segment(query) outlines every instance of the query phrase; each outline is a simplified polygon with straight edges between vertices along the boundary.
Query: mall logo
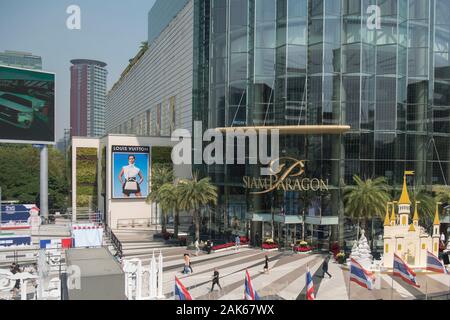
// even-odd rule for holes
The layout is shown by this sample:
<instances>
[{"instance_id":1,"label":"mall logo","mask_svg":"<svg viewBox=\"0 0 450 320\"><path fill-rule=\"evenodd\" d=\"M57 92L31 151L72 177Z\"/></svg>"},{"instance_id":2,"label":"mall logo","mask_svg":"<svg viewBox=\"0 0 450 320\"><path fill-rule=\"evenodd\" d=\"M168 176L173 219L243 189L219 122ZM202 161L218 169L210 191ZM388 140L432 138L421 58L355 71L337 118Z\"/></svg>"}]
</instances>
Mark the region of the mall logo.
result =
<instances>
[{"instance_id":1,"label":"mall logo","mask_svg":"<svg viewBox=\"0 0 450 320\"><path fill-rule=\"evenodd\" d=\"M237 165L258 165L267 166L271 164L275 159L279 159L279 130L269 130L261 128L236 128L210 129L203 133L202 122L195 121L194 124L194 140L190 131L183 129L178 129L173 132L171 140L179 143L172 149L172 160L175 165ZM262 168L260 174L264 176L271 175L270 168Z\"/></svg>"},{"instance_id":2,"label":"mall logo","mask_svg":"<svg viewBox=\"0 0 450 320\"><path fill-rule=\"evenodd\" d=\"M315 178L311 179L304 177L305 171L305 162L293 158L285 157L272 161L269 167L270 174L270 178L257 178L245 176L243 179L245 189L258 190L250 194L260 195L269 193L273 191L281 190L286 192L293 191L299 192L304 191L329 191L329 181Z\"/></svg>"}]
</instances>

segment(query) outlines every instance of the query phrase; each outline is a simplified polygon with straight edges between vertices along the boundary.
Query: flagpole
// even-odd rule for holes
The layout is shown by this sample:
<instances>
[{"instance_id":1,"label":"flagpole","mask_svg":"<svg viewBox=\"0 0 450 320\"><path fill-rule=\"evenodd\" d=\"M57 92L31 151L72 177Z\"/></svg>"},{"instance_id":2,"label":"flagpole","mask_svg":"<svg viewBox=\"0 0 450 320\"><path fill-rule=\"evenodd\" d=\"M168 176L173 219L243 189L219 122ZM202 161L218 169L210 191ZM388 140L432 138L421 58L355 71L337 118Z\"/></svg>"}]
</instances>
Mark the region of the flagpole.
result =
<instances>
[{"instance_id":1,"label":"flagpole","mask_svg":"<svg viewBox=\"0 0 450 320\"><path fill-rule=\"evenodd\" d=\"M427 301L428 299L428 277L426 277L426 294L425 297Z\"/></svg>"}]
</instances>

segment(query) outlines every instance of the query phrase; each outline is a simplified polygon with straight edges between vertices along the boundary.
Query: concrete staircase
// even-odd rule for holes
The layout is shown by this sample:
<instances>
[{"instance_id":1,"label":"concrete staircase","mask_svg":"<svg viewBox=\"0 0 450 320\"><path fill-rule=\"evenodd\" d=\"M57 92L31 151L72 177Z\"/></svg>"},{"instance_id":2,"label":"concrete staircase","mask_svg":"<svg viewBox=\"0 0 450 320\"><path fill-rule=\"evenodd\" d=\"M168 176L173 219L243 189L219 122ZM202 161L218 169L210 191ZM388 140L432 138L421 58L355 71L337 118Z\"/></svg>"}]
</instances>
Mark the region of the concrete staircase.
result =
<instances>
[{"instance_id":1,"label":"concrete staircase","mask_svg":"<svg viewBox=\"0 0 450 320\"><path fill-rule=\"evenodd\" d=\"M121 243L122 245L122 253L124 258L137 258L149 256L153 253L154 250L157 251L164 249L171 248L172 246L167 244L161 239L154 239L154 235L158 233L157 231L153 230L145 230L123 229L118 230L112 230ZM105 243L108 247L112 253L116 253L113 245L111 239L105 237Z\"/></svg>"}]
</instances>

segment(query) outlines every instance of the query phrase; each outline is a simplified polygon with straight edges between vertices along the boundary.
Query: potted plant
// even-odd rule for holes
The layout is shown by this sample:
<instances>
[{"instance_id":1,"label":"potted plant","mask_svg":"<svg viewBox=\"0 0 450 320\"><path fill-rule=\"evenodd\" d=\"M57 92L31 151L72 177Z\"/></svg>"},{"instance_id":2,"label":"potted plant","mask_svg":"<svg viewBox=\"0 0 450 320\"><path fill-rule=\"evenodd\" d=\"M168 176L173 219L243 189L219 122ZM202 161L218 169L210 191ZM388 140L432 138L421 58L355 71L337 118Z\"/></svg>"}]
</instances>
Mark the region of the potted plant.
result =
<instances>
[{"instance_id":1,"label":"potted plant","mask_svg":"<svg viewBox=\"0 0 450 320\"><path fill-rule=\"evenodd\" d=\"M336 255L336 259L337 263L342 265L343 264L344 264L346 260L346 256L344 252L341 251L341 252Z\"/></svg>"}]
</instances>

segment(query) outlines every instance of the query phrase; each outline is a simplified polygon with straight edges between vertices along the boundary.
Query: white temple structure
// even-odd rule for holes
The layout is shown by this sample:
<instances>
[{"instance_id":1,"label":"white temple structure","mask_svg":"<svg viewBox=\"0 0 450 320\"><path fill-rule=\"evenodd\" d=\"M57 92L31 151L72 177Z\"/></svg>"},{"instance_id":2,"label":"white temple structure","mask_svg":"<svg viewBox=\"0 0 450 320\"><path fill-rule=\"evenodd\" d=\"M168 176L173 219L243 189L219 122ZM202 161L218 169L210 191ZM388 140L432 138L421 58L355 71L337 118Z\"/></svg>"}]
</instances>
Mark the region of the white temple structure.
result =
<instances>
[{"instance_id":1,"label":"white temple structure","mask_svg":"<svg viewBox=\"0 0 450 320\"><path fill-rule=\"evenodd\" d=\"M366 269L370 269L371 266L373 262L373 255L372 257L370 246L367 239L365 235L365 231L363 228L361 231L361 236L359 240L354 244L350 257L350 259L354 259L359 263Z\"/></svg>"},{"instance_id":2,"label":"white temple structure","mask_svg":"<svg viewBox=\"0 0 450 320\"><path fill-rule=\"evenodd\" d=\"M414 216L410 225L411 205L411 201L408 192L406 179L407 175L413 174L413 172L406 172L404 178L404 183L402 193L398 205L398 215L396 215L395 208L396 203L390 203L392 206L392 212L389 218L389 203L386 212L386 216L384 224L384 244L383 267L388 268L393 268L394 253L401 257L411 268L426 268L427 260L427 250L438 256L439 252L440 230L440 222L438 208L437 206L433 227L433 233L431 237L423 227L419 226L419 213L418 208L419 202L416 202Z\"/></svg>"}]
</instances>

